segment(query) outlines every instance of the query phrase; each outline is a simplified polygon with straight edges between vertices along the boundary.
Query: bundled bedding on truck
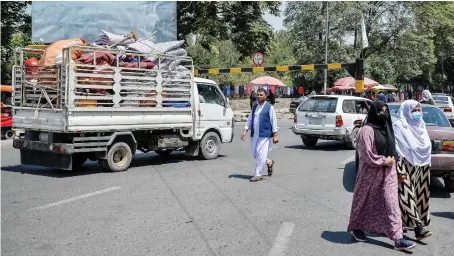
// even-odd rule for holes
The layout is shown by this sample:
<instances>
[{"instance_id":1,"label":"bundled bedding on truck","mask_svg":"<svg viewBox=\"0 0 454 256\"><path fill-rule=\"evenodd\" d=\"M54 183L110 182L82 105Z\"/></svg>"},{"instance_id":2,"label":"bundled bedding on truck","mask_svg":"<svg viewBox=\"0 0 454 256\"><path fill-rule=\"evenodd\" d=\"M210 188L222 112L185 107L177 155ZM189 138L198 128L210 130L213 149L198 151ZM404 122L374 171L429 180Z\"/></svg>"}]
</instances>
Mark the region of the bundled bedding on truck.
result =
<instances>
[{"instance_id":1,"label":"bundled bedding on truck","mask_svg":"<svg viewBox=\"0 0 454 256\"><path fill-rule=\"evenodd\" d=\"M155 43L148 39L135 40L127 35L118 35L103 30L97 40L89 46L91 50L87 51L76 49L71 51L70 61L75 64L75 76L76 88L74 92L77 98L77 107L111 107L115 105L113 100L116 67L121 67L121 78L119 82L122 88L120 92L122 99L118 105L122 107L157 107L157 97L160 97L161 107L190 107L190 85L187 81L191 76L190 70L183 66L183 58L177 57L187 57L187 51L182 48L184 40L160 43ZM85 40L81 38L57 41L47 48L39 61L38 66L56 66L53 73L55 77L46 79L58 90L58 65L62 64L62 52L65 47L74 46L87 46ZM149 79L157 76L153 70L164 70L161 93L156 92L156 83ZM136 52L142 55L133 55L121 54L128 50L129 54ZM111 50L120 50L120 53ZM43 81L44 77L37 80Z\"/></svg>"}]
</instances>

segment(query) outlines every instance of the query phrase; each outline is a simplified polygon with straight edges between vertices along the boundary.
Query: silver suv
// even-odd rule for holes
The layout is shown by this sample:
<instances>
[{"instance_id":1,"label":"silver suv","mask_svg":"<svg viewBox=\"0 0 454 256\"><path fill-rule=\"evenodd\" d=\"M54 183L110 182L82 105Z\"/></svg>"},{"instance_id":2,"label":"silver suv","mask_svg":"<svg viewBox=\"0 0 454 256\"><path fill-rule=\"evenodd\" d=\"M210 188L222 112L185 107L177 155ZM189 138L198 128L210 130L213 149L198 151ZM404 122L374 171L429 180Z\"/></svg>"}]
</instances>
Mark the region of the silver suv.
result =
<instances>
[{"instance_id":1,"label":"silver suv","mask_svg":"<svg viewBox=\"0 0 454 256\"><path fill-rule=\"evenodd\" d=\"M299 106L295 114L294 124L292 128L293 132L301 137L304 145L311 147L315 146L319 139L344 141L348 148L353 149L356 147L355 139L357 130L354 124L356 120L362 120L366 117L371 101L361 97L337 95L320 95L318 96L312 96Z\"/></svg>"}]
</instances>

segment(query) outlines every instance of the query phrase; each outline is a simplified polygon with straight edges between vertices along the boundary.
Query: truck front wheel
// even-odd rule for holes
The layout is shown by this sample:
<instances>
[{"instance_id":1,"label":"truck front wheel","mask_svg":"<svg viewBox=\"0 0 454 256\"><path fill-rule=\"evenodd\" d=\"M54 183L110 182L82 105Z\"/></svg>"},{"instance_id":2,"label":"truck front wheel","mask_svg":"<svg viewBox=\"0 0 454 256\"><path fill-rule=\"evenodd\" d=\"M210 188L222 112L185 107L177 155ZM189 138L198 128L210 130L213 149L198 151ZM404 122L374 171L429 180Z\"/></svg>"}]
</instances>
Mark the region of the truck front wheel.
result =
<instances>
[{"instance_id":1,"label":"truck front wheel","mask_svg":"<svg viewBox=\"0 0 454 256\"><path fill-rule=\"evenodd\" d=\"M132 160L132 153L131 149L127 143L121 142L117 142L110 148L107 154L107 159L99 159L98 162L99 166L103 169L114 172L119 172L124 171L128 169Z\"/></svg>"},{"instance_id":2,"label":"truck front wheel","mask_svg":"<svg viewBox=\"0 0 454 256\"><path fill-rule=\"evenodd\" d=\"M219 135L214 132L209 132L204 135L204 136L201 141L200 145L200 149L199 156L204 159L207 160L215 159L218 157L220 149L221 141Z\"/></svg>"}]
</instances>

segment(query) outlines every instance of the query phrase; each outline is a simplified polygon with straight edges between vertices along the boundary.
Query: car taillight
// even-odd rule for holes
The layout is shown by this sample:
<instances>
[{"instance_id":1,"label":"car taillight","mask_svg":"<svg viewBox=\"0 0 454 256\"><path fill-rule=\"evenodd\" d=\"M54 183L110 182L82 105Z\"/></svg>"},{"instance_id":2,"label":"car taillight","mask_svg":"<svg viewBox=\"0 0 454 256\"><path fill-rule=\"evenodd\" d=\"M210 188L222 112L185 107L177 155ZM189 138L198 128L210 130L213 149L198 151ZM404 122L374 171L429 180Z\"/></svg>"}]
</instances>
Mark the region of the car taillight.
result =
<instances>
[{"instance_id":1,"label":"car taillight","mask_svg":"<svg viewBox=\"0 0 454 256\"><path fill-rule=\"evenodd\" d=\"M444 108L444 112L452 112L452 108Z\"/></svg>"},{"instance_id":2,"label":"car taillight","mask_svg":"<svg viewBox=\"0 0 454 256\"><path fill-rule=\"evenodd\" d=\"M336 118L336 127L340 127L343 126L343 122L342 117L341 115L337 115Z\"/></svg>"},{"instance_id":3,"label":"car taillight","mask_svg":"<svg viewBox=\"0 0 454 256\"><path fill-rule=\"evenodd\" d=\"M297 122L297 116L295 113L293 121L295 125Z\"/></svg>"},{"instance_id":4,"label":"car taillight","mask_svg":"<svg viewBox=\"0 0 454 256\"><path fill-rule=\"evenodd\" d=\"M442 147L442 151L447 151L454 152L454 141L443 141Z\"/></svg>"}]
</instances>

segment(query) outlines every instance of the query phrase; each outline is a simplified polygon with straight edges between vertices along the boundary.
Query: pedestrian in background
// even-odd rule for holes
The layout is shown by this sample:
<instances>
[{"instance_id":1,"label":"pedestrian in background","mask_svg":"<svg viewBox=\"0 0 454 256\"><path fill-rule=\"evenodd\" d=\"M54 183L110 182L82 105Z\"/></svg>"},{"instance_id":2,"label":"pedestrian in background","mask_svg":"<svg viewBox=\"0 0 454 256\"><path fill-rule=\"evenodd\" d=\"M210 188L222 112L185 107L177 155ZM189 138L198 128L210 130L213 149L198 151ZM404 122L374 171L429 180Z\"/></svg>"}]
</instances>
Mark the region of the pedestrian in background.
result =
<instances>
[{"instance_id":1,"label":"pedestrian in background","mask_svg":"<svg viewBox=\"0 0 454 256\"><path fill-rule=\"evenodd\" d=\"M422 93L420 103L422 104L426 104L435 105L435 102L429 90L424 90Z\"/></svg>"},{"instance_id":2,"label":"pedestrian in background","mask_svg":"<svg viewBox=\"0 0 454 256\"><path fill-rule=\"evenodd\" d=\"M256 92L253 91L250 96L250 107L252 111L253 106L257 103L256 100Z\"/></svg>"},{"instance_id":3,"label":"pedestrian in background","mask_svg":"<svg viewBox=\"0 0 454 256\"><path fill-rule=\"evenodd\" d=\"M386 103L387 101L387 99L385 95L383 95L385 94L381 92L380 94L379 92L378 99L380 101L382 101Z\"/></svg>"},{"instance_id":4,"label":"pedestrian in background","mask_svg":"<svg viewBox=\"0 0 454 256\"><path fill-rule=\"evenodd\" d=\"M267 102L268 100L270 104L274 106L275 102L275 94L270 90L268 95L267 98Z\"/></svg>"},{"instance_id":5,"label":"pedestrian in background","mask_svg":"<svg viewBox=\"0 0 454 256\"><path fill-rule=\"evenodd\" d=\"M257 100L258 104L253 107L246 124L245 129L241 135L241 139L243 141L249 130L251 131L251 151L256 161L255 176L250 179L251 183L262 180L264 166L268 166L268 175L271 176L273 172L274 162L273 160L267 158L268 153L272 150L272 143L278 143L278 134L277 119L275 109L270 103L266 102L266 91L261 88L257 90Z\"/></svg>"},{"instance_id":6,"label":"pedestrian in background","mask_svg":"<svg viewBox=\"0 0 454 256\"><path fill-rule=\"evenodd\" d=\"M430 224L429 202L430 196L430 169L432 145L423 118L422 108L418 102L413 100L407 100L401 106L398 113L398 119L393 125L396 141L396 150L400 158L397 164L397 171L400 179L399 190L399 199L404 227L414 228L415 235L416 239L421 240L431 236L433 232L427 231L424 227Z\"/></svg>"},{"instance_id":7,"label":"pedestrian in background","mask_svg":"<svg viewBox=\"0 0 454 256\"><path fill-rule=\"evenodd\" d=\"M357 241L368 241L364 232L371 232L379 234L385 234L387 237L395 242L394 248L397 250L406 250L414 247L415 243L404 238L403 233L401 214L398 197L398 186L397 173L395 167L396 152L394 135L389 111L387 105L382 101L376 101L372 103L367 116L366 123L360 130L358 145L359 147L359 167L354 192L349 225L348 230Z\"/></svg>"}]
</instances>

